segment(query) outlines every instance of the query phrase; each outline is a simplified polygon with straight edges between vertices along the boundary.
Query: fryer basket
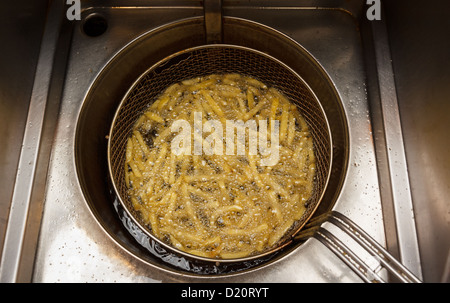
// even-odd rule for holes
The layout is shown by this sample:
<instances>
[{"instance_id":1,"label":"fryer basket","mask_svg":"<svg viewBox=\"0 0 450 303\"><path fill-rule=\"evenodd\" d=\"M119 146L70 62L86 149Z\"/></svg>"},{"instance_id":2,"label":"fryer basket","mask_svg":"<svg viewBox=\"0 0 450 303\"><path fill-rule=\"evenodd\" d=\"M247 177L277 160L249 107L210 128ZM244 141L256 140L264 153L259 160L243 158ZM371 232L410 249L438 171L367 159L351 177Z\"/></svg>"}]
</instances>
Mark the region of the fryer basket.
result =
<instances>
[{"instance_id":1,"label":"fryer basket","mask_svg":"<svg viewBox=\"0 0 450 303\"><path fill-rule=\"evenodd\" d=\"M322 106L314 93L303 79L295 72L285 64L267 54L248 48L231 45L218 44L216 45L207 45L188 49L169 56L151 67L136 80L122 100L116 112L110 131L108 145L108 163L111 181L122 205L142 230L155 240L170 249L182 254L188 254L170 246L154 236L149 226L144 223L139 214L133 207L128 195L124 171L125 155L127 140L135 123L140 116L157 97L161 93L172 84L191 78L213 74L237 73L255 78L269 86L274 87L284 94L289 100L295 104L309 126L313 140L316 163L316 172L313 192L309 200L304 214L290 229L275 247L261 254L245 258L253 258L270 253L281 247L298 232L313 214L321 200L330 176L332 157L332 144L330 128ZM196 258L209 260L207 258L193 256ZM221 262L234 261L238 260L221 260ZM215 261L218 259L209 259Z\"/></svg>"}]
</instances>

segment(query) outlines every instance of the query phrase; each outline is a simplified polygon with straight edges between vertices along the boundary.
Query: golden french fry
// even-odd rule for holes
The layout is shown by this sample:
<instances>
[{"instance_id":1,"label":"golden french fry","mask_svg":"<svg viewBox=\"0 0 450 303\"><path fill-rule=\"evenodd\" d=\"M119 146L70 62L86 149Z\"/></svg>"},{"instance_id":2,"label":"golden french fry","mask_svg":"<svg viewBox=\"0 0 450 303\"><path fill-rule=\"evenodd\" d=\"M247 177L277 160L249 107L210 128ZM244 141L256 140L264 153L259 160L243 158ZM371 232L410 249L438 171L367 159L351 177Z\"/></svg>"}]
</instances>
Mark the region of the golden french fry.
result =
<instances>
[{"instance_id":1,"label":"golden french fry","mask_svg":"<svg viewBox=\"0 0 450 303\"><path fill-rule=\"evenodd\" d=\"M265 100L260 100L260 102L254 107L249 111L243 115L243 120L246 121L251 118L265 106L266 104Z\"/></svg>"},{"instance_id":2,"label":"golden french fry","mask_svg":"<svg viewBox=\"0 0 450 303\"><path fill-rule=\"evenodd\" d=\"M155 113L154 113L150 111L146 111L145 114L146 116L152 120L153 120L159 123L164 123L164 119Z\"/></svg>"},{"instance_id":3,"label":"golden french fry","mask_svg":"<svg viewBox=\"0 0 450 303\"><path fill-rule=\"evenodd\" d=\"M247 92L247 98L248 108L251 110L254 106L255 102L254 98L254 94L253 94L252 90L248 89Z\"/></svg>"},{"instance_id":4,"label":"golden french fry","mask_svg":"<svg viewBox=\"0 0 450 303\"><path fill-rule=\"evenodd\" d=\"M224 112L223 112L221 108L216 102L210 94L210 93L205 90L200 91L200 92L206 100L214 112L221 118L225 118Z\"/></svg>"},{"instance_id":5,"label":"golden french fry","mask_svg":"<svg viewBox=\"0 0 450 303\"><path fill-rule=\"evenodd\" d=\"M284 142L284 141L286 137L288 124L289 109L289 105L288 103L284 103L282 107L282 111L280 125L280 129L279 140L281 143Z\"/></svg>"}]
</instances>

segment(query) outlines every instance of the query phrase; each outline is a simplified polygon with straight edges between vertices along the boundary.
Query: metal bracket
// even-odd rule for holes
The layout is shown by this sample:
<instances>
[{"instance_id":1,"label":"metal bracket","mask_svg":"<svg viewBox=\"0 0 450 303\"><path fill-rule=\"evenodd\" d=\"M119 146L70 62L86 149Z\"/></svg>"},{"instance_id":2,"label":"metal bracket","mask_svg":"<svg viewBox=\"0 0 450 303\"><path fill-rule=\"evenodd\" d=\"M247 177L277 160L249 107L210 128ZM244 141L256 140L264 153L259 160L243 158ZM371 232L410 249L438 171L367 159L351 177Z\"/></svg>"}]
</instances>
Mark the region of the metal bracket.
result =
<instances>
[{"instance_id":1,"label":"metal bracket","mask_svg":"<svg viewBox=\"0 0 450 303\"><path fill-rule=\"evenodd\" d=\"M204 0L204 15L205 27L206 43L211 44L222 43L222 0Z\"/></svg>"}]
</instances>

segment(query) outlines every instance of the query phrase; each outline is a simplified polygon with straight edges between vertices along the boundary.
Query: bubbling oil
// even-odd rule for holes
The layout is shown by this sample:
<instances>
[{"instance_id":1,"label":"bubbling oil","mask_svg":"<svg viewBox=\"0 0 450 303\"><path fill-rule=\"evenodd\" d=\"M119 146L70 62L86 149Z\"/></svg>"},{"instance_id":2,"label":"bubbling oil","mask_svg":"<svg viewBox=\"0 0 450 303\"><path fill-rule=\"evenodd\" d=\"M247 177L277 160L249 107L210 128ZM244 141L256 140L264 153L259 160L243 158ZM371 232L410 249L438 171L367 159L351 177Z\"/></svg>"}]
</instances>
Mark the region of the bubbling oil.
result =
<instances>
[{"instance_id":1,"label":"bubbling oil","mask_svg":"<svg viewBox=\"0 0 450 303\"><path fill-rule=\"evenodd\" d=\"M167 249L150 237L143 231L139 227L132 218L125 210L120 202L113 189L111 188L110 192L113 202L114 209L123 225L128 232L150 255L143 257L148 261L156 265L166 267L176 272L181 271L191 273L197 275L230 275L250 270L268 262L274 259L279 255L280 251L275 252L255 259L242 262L221 262L217 260L213 262L207 262L194 258L190 258L174 252Z\"/></svg>"}]
</instances>

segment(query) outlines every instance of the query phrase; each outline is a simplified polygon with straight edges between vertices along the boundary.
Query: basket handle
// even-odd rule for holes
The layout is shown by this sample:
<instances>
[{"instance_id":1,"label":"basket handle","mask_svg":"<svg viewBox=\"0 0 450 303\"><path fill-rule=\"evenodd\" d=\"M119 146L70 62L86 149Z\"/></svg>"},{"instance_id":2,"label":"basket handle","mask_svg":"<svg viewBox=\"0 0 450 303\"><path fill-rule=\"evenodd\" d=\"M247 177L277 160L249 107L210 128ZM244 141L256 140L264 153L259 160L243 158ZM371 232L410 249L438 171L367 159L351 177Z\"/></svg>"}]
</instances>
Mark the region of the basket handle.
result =
<instances>
[{"instance_id":1,"label":"basket handle","mask_svg":"<svg viewBox=\"0 0 450 303\"><path fill-rule=\"evenodd\" d=\"M328 248L345 263L363 280L370 283L382 283L387 282L380 273L384 268L400 281L406 283L422 283L416 276L397 260L385 249L356 224L347 217L340 213L335 211L331 211L312 219L305 227L305 229L299 232L294 238L296 240L305 240L312 237L318 240ZM324 222L329 222L338 227L343 231L370 254L376 262L376 266L368 264L364 261L351 250L338 238L328 230L321 226Z\"/></svg>"}]
</instances>

